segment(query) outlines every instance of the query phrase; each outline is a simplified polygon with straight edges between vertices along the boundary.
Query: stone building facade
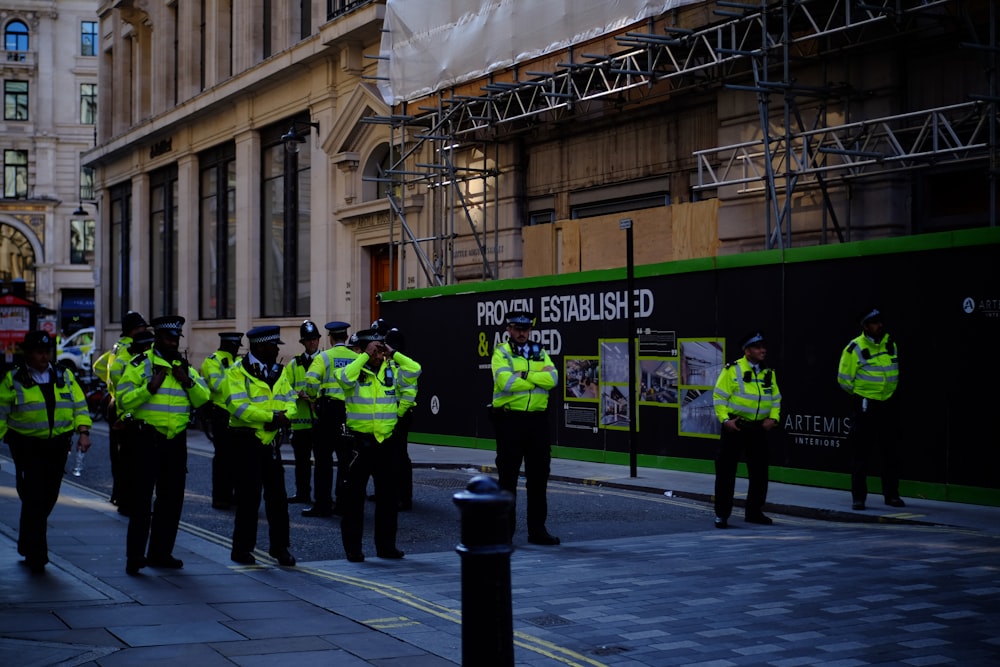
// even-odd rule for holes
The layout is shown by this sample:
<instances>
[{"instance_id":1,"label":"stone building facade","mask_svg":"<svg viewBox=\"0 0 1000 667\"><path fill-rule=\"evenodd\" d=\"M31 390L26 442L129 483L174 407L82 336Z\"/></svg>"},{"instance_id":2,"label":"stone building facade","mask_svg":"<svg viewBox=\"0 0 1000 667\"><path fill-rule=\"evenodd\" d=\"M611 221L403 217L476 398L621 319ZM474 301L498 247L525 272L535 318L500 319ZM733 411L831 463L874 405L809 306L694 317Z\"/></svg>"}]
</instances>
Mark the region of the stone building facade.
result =
<instances>
[{"instance_id":1,"label":"stone building facade","mask_svg":"<svg viewBox=\"0 0 1000 667\"><path fill-rule=\"evenodd\" d=\"M96 1L90 0L62 0L47 2L24 0L0 3L0 30L3 34L3 53L0 57L4 102L0 131L3 188L0 203L0 276L4 291L24 297L44 307L43 325L67 333L93 324L93 298L95 279L96 210L92 171L84 165L80 154L94 147L96 134L98 61Z\"/></svg>"},{"instance_id":2,"label":"stone building facade","mask_svg":"<svg viewBox=\"0 0 1000 667\"><path fill-rule=\"evenodd\" d=\"M633 219L642 263L996 224L989 162L997 159L996 95L996 48L962 49L964 42L989 47L988 21L997 19L989 2L878 0L841 16L841 2L794 3L797 9L782 19L779 5L719 14L715 2L678 1L669 10L521 62L477 74L422 95L385 102L381 70L395 51L383 31L394 0L303 2L291 0L165 2L107 0L99 5L100 115L97 146L84 157L96 171L100 206L98 321L112 332L126 310L186 316L188 353L199 359L216 347L218 331L247 328L265 321L283 326L292 341L302 319L350 321L358 330L378 314L378 292L622 266L625 261L620 219ZM441 38L427 55L446 55L450 42Z\"/></svg>"}]
</instances>

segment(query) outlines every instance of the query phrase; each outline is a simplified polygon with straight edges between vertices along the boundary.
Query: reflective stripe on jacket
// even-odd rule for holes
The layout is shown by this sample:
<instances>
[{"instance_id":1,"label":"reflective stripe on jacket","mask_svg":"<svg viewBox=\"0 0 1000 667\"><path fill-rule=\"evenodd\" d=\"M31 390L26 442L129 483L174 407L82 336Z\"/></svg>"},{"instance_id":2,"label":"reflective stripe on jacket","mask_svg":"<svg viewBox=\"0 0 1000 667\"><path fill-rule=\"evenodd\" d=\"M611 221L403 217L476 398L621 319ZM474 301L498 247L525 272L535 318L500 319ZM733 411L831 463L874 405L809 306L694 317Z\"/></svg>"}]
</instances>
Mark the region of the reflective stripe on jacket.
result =
<instances>
[{"instance_id":1,"label":"reflective stripe on jacket","mask_svg":"<svg viewBox=\"0 0 1000 667\"><path fill-rule=\"evenodd\" d=\"M744 357L723 368L713 390L713 403L715 414L721 423L734 416L752 421L761 421L768 418L780 420L781 395L773 369L763 369L759 372L755 371L749 361Z\"/></svg>"},{"instance_id":2,"label":"reflective stripe on jacket","mask_svg":"<svg viewBox=\"0 0 1000 667\"><path fill-rule=\"evenodd\" d=\"M366 365L370 355L363 352L341 369L338 377L345 393L346 411L346 424L349 429L361 433L372 434L378 442L382 442L392 434L396 424L398 406L395 386L386 386L386 372L387 364L384 360L377 372L371 371Z\"/></svg>"},{"instance_id":3,"label":"reflective stripe on jacket","mask_svg":"<svg viewBox=\"0 0 1000 667\"><path fill-rule=\"evenodd\" d=\"M558 383L558 373L548 353L542 349L540 361L527 360L522 354L516 354L508 341L496 346L491 363L494 381L493 408L532 412L546 411L548 402L548 392Z\"/></svg>"},{"instance_id":4,"label":"reflective stripe on jacket","mask_svg":"<svg viewBox=\"0 0 1000 667\"><path fill-rule=\"evenodd\" d=\"M137 356L129 363L118 385L118 394L116 398L120 414L131 413L133 417L153 427L167 438L174 438L189 427L191 409L199 407L210 400L210 392L204 380L193 367L188 366L188 376L194 385L186 389L172 376L172 364L152 349ZM151 393L148 386L152 379L154 368L163 368L168 373L156 393Z\"/></svg>"},{"instance_id":5,"label":"reflective stripe on jacket","mask_svg":"<svg viewBox=\"0 0 1000 667\"><path fill-rule=\"evenodd\" d=\"M14 376L23 377L30 372L23 368L23 374L16 369L8 372L0 383L0 439L10 430L25 436L47 439L73 431L80 426L91 426L92 422L87 409L84 393L70 370L55 370L50 366L49 372L52 379L55 399L51 424L43 390L33 382L20 382ZM61 371L61 386L54 380Z\"/></svg>"},{"instance_id":6,"label":"reflective stripe on jacket","mask_svg":"<svg viewBox=\"0 0 1000 667\"><path fill-rule=\"evenodd\" d=\"M339 372L359 355L343 343L338 343L328 350L320 352L312 362L306 374L306 390L310 397L317 400L323 397L327 397L342 401L344 400L344 390L338 378Z\"/></svg>"},{"instance_id":7,"label":"reflective stripe on jacket","mask_svg":"<svg viewBox=\"0 0 1000 667\"><path fill-rule=\"evenodd\" d=\"M392 370L396 386L397 406L397 414L401 417L409 410L415 407L418 390L417 385L422 369L420 364L397 350L388 360L389 366Z\"/></svg>"},{"instance_id":8,"label":"reflective stripe on jacket","mask_svg":"<svg viewBox=\"0 0 1000 667\"><path fill-rule=\"evenodd\" d=\"M221 350L216 350L202 362L201 373L211 391L211 400L216 406L225 409L227 404L227 394L226 375L228 370L233 366L234 358L231 353Z\"/></svg>"},{"instance_id":9,"label":"reflective stripe on jacket","mask_svg":"<svg viewBox=\"0 0 1000 667\"><path fill-rule=\"evenodd\" d=\"M899 379L898 356L895 342L886 334L877 345L867 335L862 334L850 342L841 355L838 371L838 384L848 393L871 399L883 401L889 399L897 388Z\"/></svg>"},{"instance_id":10,"label":"reflective stripe on jacket","mask_svg":"<svg viewBox=\"0 0 1000 667\"><path fill-rule=\"evenodd\" d=\"M282 373L286 375L293 392L296 396L296 415L291 421L291 430L302 430L312 428L315 423L315 418L312 401L306 398L302 398L300 394L307 391L306 375L312 364L318 357L318 353L304 365L305 353L293 357L289 364L283 368Z\"/></svg>"},{"instance_id":11,"label":"reflective stripe on jacket","mask_svg":"<svg viewBox=\"0 0 1000 667\"><path fill-rule=\"evenodd\" d=\"M276 413L284 411L289 420L294 419L296 412L296 397L283 370L272 388L264 381L252 376L244 366L245 357L238 360L228 371L226 377L228 396L227 408L231 416L229 423L230 427L254 429L256 437L265 445L269 445L278 434L278 430L268 430L264 427L273 420Z\"/></svg>"}]
</instances>

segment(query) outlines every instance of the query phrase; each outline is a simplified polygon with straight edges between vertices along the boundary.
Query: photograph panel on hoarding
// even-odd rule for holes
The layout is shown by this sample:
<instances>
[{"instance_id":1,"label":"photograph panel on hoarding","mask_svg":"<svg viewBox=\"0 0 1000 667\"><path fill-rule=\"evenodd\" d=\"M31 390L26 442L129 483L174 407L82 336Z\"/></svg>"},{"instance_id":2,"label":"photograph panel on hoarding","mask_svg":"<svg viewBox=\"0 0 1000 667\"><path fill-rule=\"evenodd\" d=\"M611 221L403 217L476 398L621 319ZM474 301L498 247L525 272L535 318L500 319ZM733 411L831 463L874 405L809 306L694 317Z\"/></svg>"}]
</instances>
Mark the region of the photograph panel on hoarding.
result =
<instances>
[{"instance_id":1,"label":"photograph panel on hoarding","mask_svg":"<svg viewBox=\"0 0 1000 667\"><path fill-rule=\"evenodd\" d=\"M694 338L680 340L679 377L679 391L680 409L678 413L678 430L681 435L710 438L718 438L720 434L720 425L714 413L713 398L713 388L724 366L725 338Z\"/></svg>"},{"instance_id":2,"label":"photograph panel on hoarding","mask_svg":"<svg viewBox=\"0 0 1000 667\"><path fill-rule=\"evenodd\" d=\"M564 358L564 372L563 377L565 378L564 393L565 400L582 401L592 401L597 402L599 398L600 366L598 357L594 356Z\"/></svg>"},{"instance_id":3,"label":"photograph panel on hoarding","mask_svg":"<svg viewBox=\"0 0 1000 667\"><path fill-rule=\"evenodd\" d=\"M638 403L642 405L665 406L677 406L678 400L679 361L675 358L649 358L639 357L639 382Z\"/></svg>"},{"instance_id":4,"label":"photograph panel on hoarding","mask_svg":"<svg viewBox=\"0 0 1000 667\"><path fill-rule=\"evenodd\" d=\"M681 387L680 392L679 431L681 435L710 438L716 438L720 436L721 426L714 413L712 388L689 388Z\"/></svg>"},{"instance_id":5,"label":"photograph panel on hoarding","mask_svg":"<svg viewBox=\"0 0 1000 667\"><path fill-rule=\"evenodd\" d=\"M724 365L725 338L695 338L693 339L680 339L680 377L679 386L705 387L713 388Z\"/></svg>"},{"instance_id":6,"label":"photograph panel on hoarding","mask_svg":"<svg viewBox=\"0 0 1000 667\"><path fill-rule=\"evenodd\" d=\"M629 430L632 417L632 399L629 384L630 377L629 366L628 341L624 339L603 339L599 341L600 358L600 410L601 416L600 427L615 430Z\"/></svg>"}]
</instances>

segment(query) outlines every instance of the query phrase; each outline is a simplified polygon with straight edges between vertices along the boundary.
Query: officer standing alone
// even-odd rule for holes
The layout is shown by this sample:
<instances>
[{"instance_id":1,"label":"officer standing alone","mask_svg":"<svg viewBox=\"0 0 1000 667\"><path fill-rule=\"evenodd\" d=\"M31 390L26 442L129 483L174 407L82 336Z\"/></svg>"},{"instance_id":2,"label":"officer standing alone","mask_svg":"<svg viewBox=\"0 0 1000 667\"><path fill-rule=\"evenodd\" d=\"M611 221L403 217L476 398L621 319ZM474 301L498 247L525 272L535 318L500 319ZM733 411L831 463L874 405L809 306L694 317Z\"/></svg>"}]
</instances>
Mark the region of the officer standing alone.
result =
<instances>
[{"instance_id":1,"label":"officer standing alone","mask_svg":"<svg viewBox=\"0 0 1000 667\"><path fill-rule=\"evenodd\" d=\"M867 471L869 460L874 452L881 453L882 471L882 491L886 505L899 508L906 506L899 496L899 482L897 442L898 417L896 403L893 399L899 382L898 348L891 336L885 333L882 312L877 308L869 308L860 317L862 333L848 344L842 353L838 371L838 382L841 388L852 397L852 416L847 442L852 459L852 509L864 511L867 494Z\"/></svg>"},{"instance_id":2,"label":"officer standing alone","mask_svg":"<svg viewBox=\"0 0 1000 667\"><path fill-rule=\"evenodd\" d=\"M763 333L755 332L744 337L742 345L745 356L725 366L716 382L713 394L714 409L722 428L719 449L716 459L715 500L715 528L726 528L733 508L736 472L740 458L745 454L749 483L745 507L745 522L768 525L774 522L763 513L768 487L768 449L767 432L779 424L781 397L774 370L765 366L767 350Z\"/></svg>"},{"instance_id":3,"label":"officer standing alone","mask_svg":"<svg viewBox=\"0 0 1000 667\"><path fill-rule=\"evenodd\" d=\"M515 496L519 472L523 460L526 483L528 538L529 543L541 545L559 545L561 540L547 531L547 485L550 473L551 456L548 432L548 392L558 384L558 373L547 352L536 342L529 340L535 320L533 313L513 312L507 316L508 340L496 346L492 358L493 389L492 416L496 434L496 463L499 486ZM512 504L509 521L511 539L516 529L516 514Z\"/></svg>"},{"instance_id":4,"label":"officer standing alone","mask_svg":"<svg viewBox=\"0 0 1000 667\"><path fill-rule=\"evenodd\" d=\"M91 447L90 432L91 421L83 392L71 371L52 367L53 338L43 331L31 331L26 334L21 346L25 358L24 363L7 372L0 383L0 437L8 443L15 466L16 490L21 502L17 549L32 573L41 573L48 562L47 521L57 502L65 465L74 434L78 434L78 450L85 452Z\"/></svg>"}]
</instances>

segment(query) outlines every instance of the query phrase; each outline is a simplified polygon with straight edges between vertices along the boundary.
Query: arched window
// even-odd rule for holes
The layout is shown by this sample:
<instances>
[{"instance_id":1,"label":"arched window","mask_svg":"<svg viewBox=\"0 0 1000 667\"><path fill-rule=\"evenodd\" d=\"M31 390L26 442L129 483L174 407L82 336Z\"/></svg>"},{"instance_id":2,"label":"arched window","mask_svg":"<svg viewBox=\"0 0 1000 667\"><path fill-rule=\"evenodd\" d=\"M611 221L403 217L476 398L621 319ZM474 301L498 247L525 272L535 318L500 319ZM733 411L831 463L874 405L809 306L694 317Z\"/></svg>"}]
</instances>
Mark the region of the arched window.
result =
<instances>
[{"instance_id":1,"label":"arched window","mask_svg":"<svg viewBox=\"0 0 1000 667\"><path fill-rule=\"evenodd\" d=\"M397 192L393 188L394 184L388 181L391 176L387 173L393 164L394 157L387 142L379 145L373 150L365 164L363 172L362 195L362 201L373 201L387 197L390 191Z\"/></svg>"},{"instance_id":2,"label":"arched window","mask_svg":"<svg viewBox=\"0 0 1000 667\"><path fill-rule=\"evenodd\" d=\"M21 61L25 59L24 55L29 49L29 33L27 25L23 22L19 20L13 20L5 27L5 49L7 52L7 60L12 61L16 60Z\"/></svg>"}]
</instances>

